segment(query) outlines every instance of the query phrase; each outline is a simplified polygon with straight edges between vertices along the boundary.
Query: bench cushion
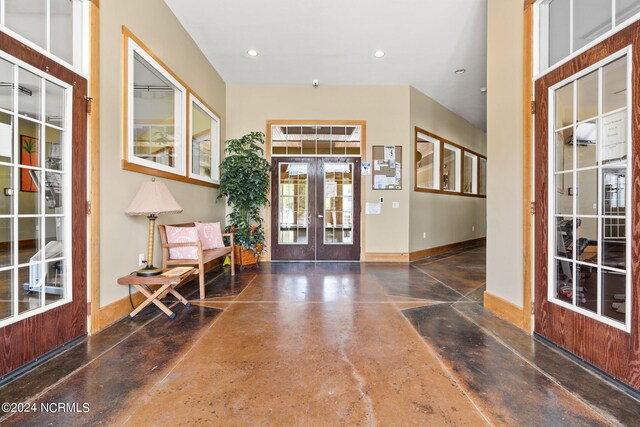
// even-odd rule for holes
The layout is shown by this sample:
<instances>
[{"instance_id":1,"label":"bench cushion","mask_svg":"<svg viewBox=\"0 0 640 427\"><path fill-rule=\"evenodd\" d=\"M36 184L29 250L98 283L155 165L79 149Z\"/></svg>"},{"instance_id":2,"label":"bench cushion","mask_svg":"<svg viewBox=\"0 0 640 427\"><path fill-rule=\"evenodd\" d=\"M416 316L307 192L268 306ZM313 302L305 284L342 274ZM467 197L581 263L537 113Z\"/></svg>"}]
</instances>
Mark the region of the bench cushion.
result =
<instances>
[{"instance_id":1,"label":"bench cushion","mask_svg":"<svg viewBox=\"0 0 640 427\"><path fill-rule=\"evenodd\" d=\"M198 232L196 227L180 227L166 226L167 242L170 243L183 243L198 242ZM198 246L184 246L186 247L169 248L170 259L198 259Z\"/></svg>"},{"instance_id":2,"label":"bench cushion","mask_svg":"<svg viewBox=\"0 0 640 427\"><path fill-rule=\"evenodd\" d=\"M221 229L220 222L208 223L196 222L195 225L198 231L199 238L202 244L203 250L207 250L217 248L223 248L224 246Z\"/></svg>"}]
</instances>

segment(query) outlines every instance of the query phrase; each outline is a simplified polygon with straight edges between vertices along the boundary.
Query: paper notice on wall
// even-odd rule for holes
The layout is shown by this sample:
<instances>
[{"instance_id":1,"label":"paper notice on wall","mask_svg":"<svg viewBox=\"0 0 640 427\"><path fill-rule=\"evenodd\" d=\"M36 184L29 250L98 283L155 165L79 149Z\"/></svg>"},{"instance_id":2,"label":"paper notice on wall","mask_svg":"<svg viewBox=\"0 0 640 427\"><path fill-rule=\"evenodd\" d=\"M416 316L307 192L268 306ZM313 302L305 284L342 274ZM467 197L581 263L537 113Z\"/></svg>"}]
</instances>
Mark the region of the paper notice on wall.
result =
<instances>
[{"instance_id":1,"label":"paper notice on wall","mask_svg":"<svg viewBox=\"0 0 640 427\"><path fill-rule=\"evenodd\" d=\"M365 213L368 215L379 215L381 212L381 204L376 202L367 202L366 205Z\"/></svg>"},{"instance_id":2,"label":"paper notice on wall","mask_svg":"<svg viewBox=\"0 0 640 427\"><path fill-rule=\"evenodd\" d=\"M374 175L374 189L385 189L387 184L387 177L384 175Z\"/></svg>"},{"instance_id":3,"label":"paper notice on wall","mask_svg":"<svg viewBox=\"0 0 640 427\"><path fill-rule=\"evenodd\" d=\"M362 162L361 165L361 175L363 176L367 176L371 175L371 163L369 162Z\"/></svg>"},{"instance_id":4,"label":"paper notice on wall","mask_svg":"<svg viewBox=\"0 0 640 427\"><path fill-rule=\"evenodd\" d=\"M601 151L602 161L608 161L625 158L626 154L627 145L626 142L626 111L622 111L603 118L602 153Z\"/></svg>"},{"instance_id":5,"label":"paper notice on wall","mask_svg":"<svg viewBox=\"0 0 640 427\"><path fill-rule=\"evenodd\" d=\"M400 185L401 179L401 164L400 162L396 162L395 182L394 185Z\"/></svg>"},{"instance_id":6,"label":"paper notice on wall","mask_svg":"<svg viewBox=\"0 0 640 427\"><path fill-rule=\"evenodd\" d=\"M382 166L388 166L388 162L387 162L383 160L374 160L374 171L380 171Z\"/></svg>"},{"instance_id":7,"label":"paper notice on wall","mask_svg":"<svg viewBox=\"0 0 640 427\"><path fill-rule=\"evenodd\" d=\"M388 162L390 168L394 168L395 166L395 147L393 146L385 146L384 149L384 160Z\"/></svg>"}]
</instances>

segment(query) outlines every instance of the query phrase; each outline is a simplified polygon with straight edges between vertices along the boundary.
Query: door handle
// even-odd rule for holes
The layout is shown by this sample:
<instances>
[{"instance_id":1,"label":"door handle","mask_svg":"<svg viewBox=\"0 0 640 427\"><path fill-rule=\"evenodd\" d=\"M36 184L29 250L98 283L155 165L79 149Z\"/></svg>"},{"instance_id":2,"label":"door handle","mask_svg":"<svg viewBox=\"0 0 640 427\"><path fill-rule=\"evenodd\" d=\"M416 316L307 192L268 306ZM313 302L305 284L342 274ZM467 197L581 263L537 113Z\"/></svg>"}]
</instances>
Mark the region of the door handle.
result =
<instances>
[{"instance_id":1,"label":"door handle","mask_svg":"<svg viewBox=\"0 0 640 427\"><path fill-rule=\"evenodd\" d=\"M319 217L317 218L321 218L325 217L321 214L316 215Z\"/></svg>"}]
</instances>

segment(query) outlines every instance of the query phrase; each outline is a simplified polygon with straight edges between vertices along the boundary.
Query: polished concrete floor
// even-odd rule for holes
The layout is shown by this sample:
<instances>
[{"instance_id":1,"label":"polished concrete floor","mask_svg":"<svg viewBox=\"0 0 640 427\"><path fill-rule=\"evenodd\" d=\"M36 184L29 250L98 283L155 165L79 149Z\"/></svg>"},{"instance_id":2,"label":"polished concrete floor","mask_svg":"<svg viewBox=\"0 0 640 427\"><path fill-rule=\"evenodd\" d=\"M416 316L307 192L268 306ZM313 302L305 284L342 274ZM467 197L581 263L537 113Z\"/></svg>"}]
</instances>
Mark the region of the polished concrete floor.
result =
<instances>
[{"instance_id":1,"label":"polished concrete floor","mask_svg":"<svg viewBox=\"0 0 640 427\"><path fill-rule=\"evenodd\" d=\"M554 349L534 339L483 310L485 249L478 248L426 259L411 265L343 263L273 263L229 277L228 272L210 274L205 300L196 300L195 283L184 289L194 305L176 308L177 317L172 321L152 307L131 321L125 320L76 345L0 389L0 402L35 402L36 412L0 415L0 422L7 425L328 425L393 425L530 425L534 426L607 425L637 425L640 415L640 402ZM68 403L64 410L45 412L40 404Z\"/></svg>"}]
</instances>

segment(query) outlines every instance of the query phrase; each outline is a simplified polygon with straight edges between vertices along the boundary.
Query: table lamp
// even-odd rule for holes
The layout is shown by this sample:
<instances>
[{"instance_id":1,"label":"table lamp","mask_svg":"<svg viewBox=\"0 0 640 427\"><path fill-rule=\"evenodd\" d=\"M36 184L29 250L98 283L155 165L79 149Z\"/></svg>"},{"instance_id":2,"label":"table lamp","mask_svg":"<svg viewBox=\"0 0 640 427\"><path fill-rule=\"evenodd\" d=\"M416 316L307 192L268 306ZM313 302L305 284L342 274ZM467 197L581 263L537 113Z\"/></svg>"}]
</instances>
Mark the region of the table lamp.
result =
<instances>
[{"instance_id":1,"label":"table lamp","mask_svg":"<svg viewBox=\"0 0 640 427\"><path fill-rule=\"evenodd\" d=\"M152 178L152 180L144 183L125 212L129 215L146 215L149 221L148 236L147 261L147 265L143 268L137 271L137 275L142 276L153 276L161 273L161 269L153 266L154 237L155 233L154 225L158 214L173 213L179 213L184 210L176 201L169 191L165 184Z\"/></svg>"}]
</instances>

